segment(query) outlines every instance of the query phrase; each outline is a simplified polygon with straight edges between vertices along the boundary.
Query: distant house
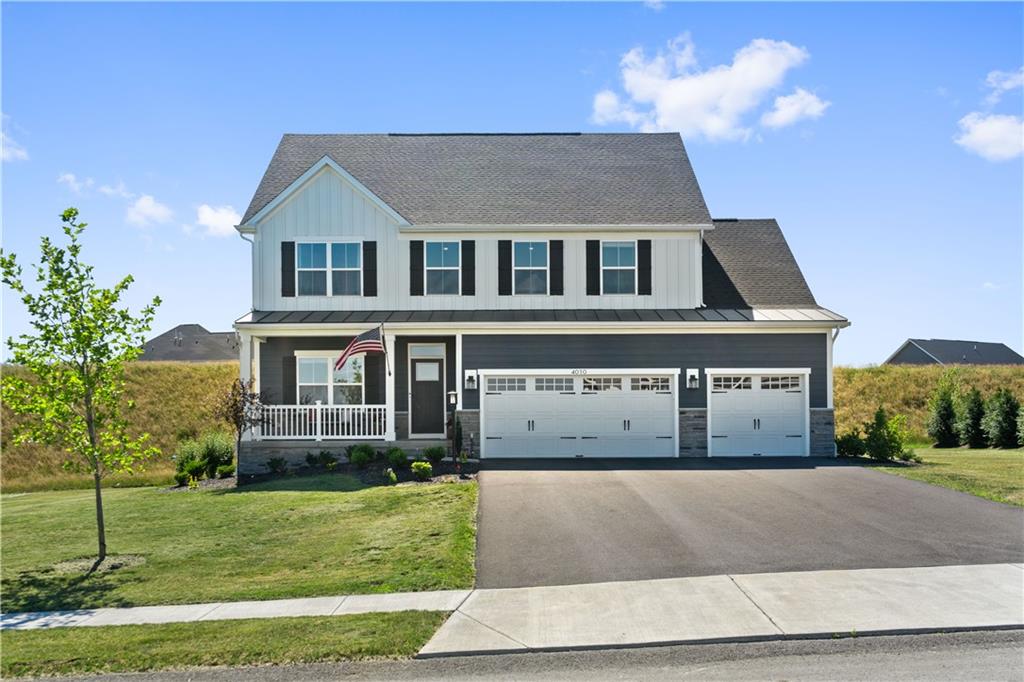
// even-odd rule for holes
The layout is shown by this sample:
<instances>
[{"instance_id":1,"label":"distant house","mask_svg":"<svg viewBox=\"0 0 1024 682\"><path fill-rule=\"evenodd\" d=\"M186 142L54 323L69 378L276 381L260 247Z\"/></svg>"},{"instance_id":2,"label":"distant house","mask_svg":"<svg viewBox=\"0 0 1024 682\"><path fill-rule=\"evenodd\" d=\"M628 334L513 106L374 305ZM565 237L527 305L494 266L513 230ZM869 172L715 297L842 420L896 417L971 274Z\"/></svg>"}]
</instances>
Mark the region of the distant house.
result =
<instances>
[{"instance_id":1,"label":"distant house","mask_svg":"<svg viewBox=\"0 0 1024 682\"><path fill-rule=\"evenodd\" d=\"M138 359L145 361L169 361L200 362L237 360L239 356L239 344L235 332L211 332L197 324L182 324L146 342L143 355Z\"/></svg>"},{"instance_id":2,"label":"distant house","mask_svg":"<svg viewBox=\"0 0 1024 682\"><path fill-rule=\"evenodd\" d=\"M1002 343L981 342L960 340L930 339L908 339L882 364L907 364L918 365L937 364L941 365L954 364L987 365L1024 365L1024 357Z\"/></svg>"}]
</instances>

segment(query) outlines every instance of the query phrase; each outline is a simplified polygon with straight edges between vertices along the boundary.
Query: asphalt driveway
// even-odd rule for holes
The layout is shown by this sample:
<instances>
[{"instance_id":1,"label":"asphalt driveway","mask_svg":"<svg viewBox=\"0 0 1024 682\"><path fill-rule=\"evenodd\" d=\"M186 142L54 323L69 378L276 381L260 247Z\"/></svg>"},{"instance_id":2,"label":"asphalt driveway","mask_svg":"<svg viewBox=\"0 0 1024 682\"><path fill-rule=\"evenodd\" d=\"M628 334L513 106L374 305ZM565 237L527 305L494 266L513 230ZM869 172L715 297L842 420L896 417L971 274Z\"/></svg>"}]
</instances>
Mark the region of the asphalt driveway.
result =
<instances>
[{"instance_id":1,"label":"asphalt driveway","mask_svg":"<svg viewBox=\"0 0 1024 682\"><path fill-rule=\"evenodd\" d=\"M477 586L486 588L530 586L763 572L1024 562L1024 510L835 460L720 460L520 462L490 463L479 475L480 497L477 557Z\"/></svg>"}]
</instances>

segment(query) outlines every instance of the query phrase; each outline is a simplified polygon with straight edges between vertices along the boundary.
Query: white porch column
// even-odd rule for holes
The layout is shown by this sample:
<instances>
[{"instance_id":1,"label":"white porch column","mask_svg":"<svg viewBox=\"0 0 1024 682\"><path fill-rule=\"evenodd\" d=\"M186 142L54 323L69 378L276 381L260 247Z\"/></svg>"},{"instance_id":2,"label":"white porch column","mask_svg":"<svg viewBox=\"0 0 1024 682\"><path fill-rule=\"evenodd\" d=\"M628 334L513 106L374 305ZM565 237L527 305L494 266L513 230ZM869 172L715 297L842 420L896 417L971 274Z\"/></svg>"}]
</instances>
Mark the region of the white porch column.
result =
<instances>
[{"instance_id":1,"label":"white porch column","mask_svg":"<svg viewBox=\"0 0 1024 682\"><path fill-rule=\"evenodd\" d=\"M826 407L830 409L834 408L833 399L834 386L833 373L833 349L834 337L831 330L826 333L826 386L827 400Z\"/></svg>"},{"instance_id":2,"label":"white porch column","mask_svg":"<svg viewBox=\"0 0 1024 682\"><path fill-rule=\"evenodd\" d=\"M455 371L456 375L455 379L457 396L456 401L456 410L461 410L463 402L463 378L462 333L455 334Z\"/></svg>"},{"instance_id":3,"label":"white porch column","mask_svg":"<svg viewBox=\"0 0 1024 682\"><path fill-rule=\"evenodd\" d=\"M239 377L242 382L246 383L251 379L252 371L252 337L250 333L244 332L239 332L240 345L239 346ZM253 435L251 430L247 430L242 436L242 441L249 441L253 439Z\"/></svg>"},{"instance_id":4,"label":"white porch column","mask_svg":"<svg viewBox=\"0 0 1024 682\"><path fill-rule=\"evenodd\" d=\"M386 424L385 441L396 441L395 414L396 401L395 390L395 373L397 372L395 351L395 335L384 333L384 342L388 365L390 369L386 377L385 404L385 418Z\"/></svg>"},{"instance_id":5,"label":"white porch column","mask_svg":"<svg viewBox=\"0 0 1024 682\"><path fill-rule=\"evenodd\" d=\"M264 338L254 337L252 340L252 354L253 390L258 395L261 389L261 382L260 378L261 374L260 351Z\"/></svg>"}]
</instances>

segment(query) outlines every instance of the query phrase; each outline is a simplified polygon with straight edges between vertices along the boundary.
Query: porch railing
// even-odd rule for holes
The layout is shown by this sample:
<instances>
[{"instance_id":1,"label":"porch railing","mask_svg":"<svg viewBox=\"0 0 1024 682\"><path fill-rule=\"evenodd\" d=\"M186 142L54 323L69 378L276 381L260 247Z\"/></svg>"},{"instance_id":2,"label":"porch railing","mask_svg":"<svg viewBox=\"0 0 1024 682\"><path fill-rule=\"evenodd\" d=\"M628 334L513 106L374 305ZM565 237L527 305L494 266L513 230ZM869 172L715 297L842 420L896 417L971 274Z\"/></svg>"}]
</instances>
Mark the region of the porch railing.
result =
<instances>
[{"instance_id":1,"label":"porch railing","mask_svg":"<svg viewBox=\"0 0 1024 682\"><path fill-rule=\"evenodd\" d=\"M386 432L386 407L382 405L323 405L318 403L310 405L263 405L261 425L256 434L256 439L303 439L307 440L344 439L383 439Z\"/></svg>"}]
</instances>

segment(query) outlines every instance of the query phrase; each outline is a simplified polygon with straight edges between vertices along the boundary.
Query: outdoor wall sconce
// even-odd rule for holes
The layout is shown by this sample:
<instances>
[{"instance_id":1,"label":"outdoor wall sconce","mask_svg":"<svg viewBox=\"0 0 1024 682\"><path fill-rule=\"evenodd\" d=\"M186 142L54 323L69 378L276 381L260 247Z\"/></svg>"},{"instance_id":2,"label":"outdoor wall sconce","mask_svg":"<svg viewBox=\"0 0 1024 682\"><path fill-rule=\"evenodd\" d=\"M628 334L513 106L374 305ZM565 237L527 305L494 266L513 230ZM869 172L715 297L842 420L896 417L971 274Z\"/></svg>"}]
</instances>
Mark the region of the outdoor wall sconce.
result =
<instances>
[{"instance_id":1,"label":"outdoor wall sconce","mask_svg":"<svg viewBox=\"0 0 1024 682\"><path fill-rule=\"evenodd\" d=\"M693 390L698 389L700 384L699 377L699 369L686 369L686 387Z\"/></svg>"},{"instance_id":2,"label":"outdoor wall sconce","mask_svg":"<svg viewBox=\"0 0 1024 682\"><path fill-rule=\"evenodd\" d=\"M478 386L478 376L476 370L464 370L464 388L467 390L476 390Z\"/></svg>"}]
</instances>

